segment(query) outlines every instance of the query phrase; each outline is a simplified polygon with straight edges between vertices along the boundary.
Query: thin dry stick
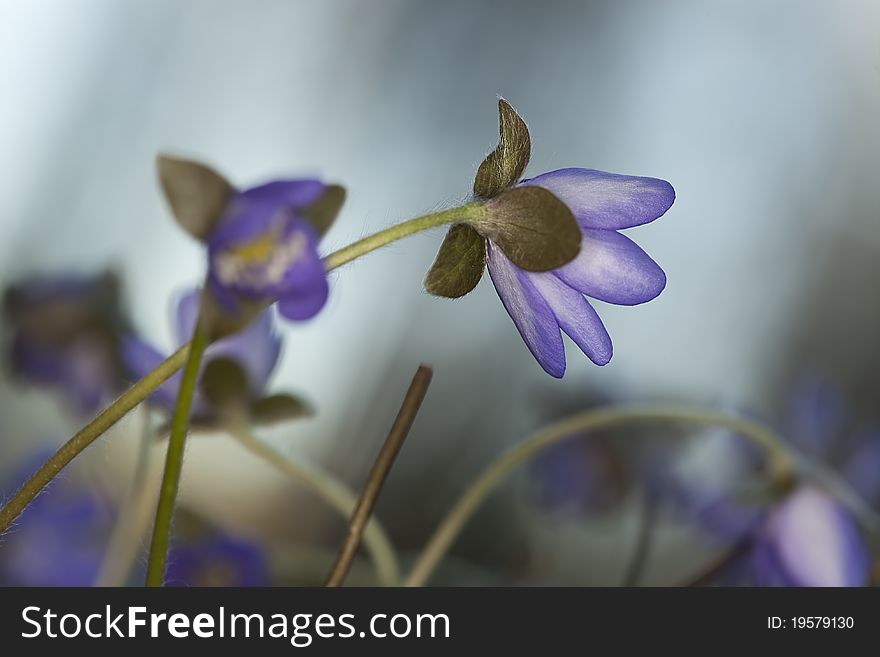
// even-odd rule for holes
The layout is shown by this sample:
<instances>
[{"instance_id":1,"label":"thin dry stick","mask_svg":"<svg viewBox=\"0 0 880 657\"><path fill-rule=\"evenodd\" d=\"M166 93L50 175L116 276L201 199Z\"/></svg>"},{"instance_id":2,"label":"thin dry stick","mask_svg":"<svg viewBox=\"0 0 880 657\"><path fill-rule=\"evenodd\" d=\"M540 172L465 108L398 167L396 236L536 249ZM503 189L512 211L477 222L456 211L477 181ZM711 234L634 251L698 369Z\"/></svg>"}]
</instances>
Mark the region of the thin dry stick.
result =
<instances>
[{"instance_id":1,"label":"thin dry stick","mask_svg":"<svg viewBox=\"0 0 880 657\"><path fill-rule=\"evenodd\" d=\"M343 584L359 546L364 529L371 515L385 480L413 423L425 396L432 377L432 368L422 363L415 374L388 435L374 463L352 514L347 534L341 545L335 562L332 567L325 583L326 587L338 587Z\"/></svg>"}]
</instances>

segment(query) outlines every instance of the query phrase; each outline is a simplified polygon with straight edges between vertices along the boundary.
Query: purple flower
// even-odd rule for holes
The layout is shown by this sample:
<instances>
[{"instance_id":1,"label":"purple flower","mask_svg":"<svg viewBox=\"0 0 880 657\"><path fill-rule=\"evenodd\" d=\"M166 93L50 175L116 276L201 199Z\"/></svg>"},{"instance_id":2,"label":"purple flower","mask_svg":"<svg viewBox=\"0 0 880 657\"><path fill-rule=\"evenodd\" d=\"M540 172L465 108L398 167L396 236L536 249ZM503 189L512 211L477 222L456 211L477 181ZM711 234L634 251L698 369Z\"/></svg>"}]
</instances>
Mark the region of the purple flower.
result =
<instances>
[{"instance_id":1,"label":"purple flower","mask_svg":"<svg viewBox=\"0 0 880 657\"><path fill-rule=\"evenodd\" d=\"M638 467L633 467L635 462L641 462L641 454L637 452L636 444L644 441L619 440L617 432L608 429L573 433L567 439L543 450L532 459L528 466L530 501L547 511L579 515L605 512L623 502L638 479ZM541 425L561 420L574 414L606 405L613 404L616 400L606 395L579 388L575 394L566 396L556 393L546 396L538 395L535 399Z\"/></svg>"},{"instance_id":2,"label":"purple flower","mask_svg":"<svg viewBox=\"0 0 880 657\"><path fill-rule=\"evenodd\" d=\"M75 410L84 414L93 413L116 395L122 386L123 373L119 359L119 337L128 325L120 310L118 281L114 275L106 273L94 276L64 275L37 277L10 287L5 294L5 312L13 330L9 358L13 374L23 381L57 390Z\"/></svg>"},{"instance_id":3,"label":"purple flower","mask_svg":"<svg viewBox=\"0 0 880 657\"><path fill-rule=\"evenodd\" d=\"M863 586L867 584L871 560L853 517L825 492L809 486L801 486L769 512L756 530L752 559L754 582L760 586L827 586L840 587Z\"/></svg>"},{"instance_id":4,"label":"purple flower","mask_svg":"<svg viewBox=\"0 0 880 657\"><path fill-rule=\"evenodd\" d=\"M332 223L344 201L344 188L314 180L279 180L241 191L236 189L221 175L207 166L191 161L159 156L158 161L159 177L167 199L180 226L208 246L208 264L204 316L213 338L232 333L244 326L267 306L277 301L282 315L291 320L306 320L317 314L326 302L328 291L325 269L317 248L320 238Z\"/></svg>"},{"instance_id":5,"label":"purple flower","mask_svg":"<svg viewBox=\"0 0 880 657\"><path fill-rule=\"evenodd\" d=\"M0 539L0 586L88 586L93 584L99 570L111 527L112 513L95 495L62 481L60 488L54 487L40 495L27 507L11 530ZM0 498L7 499L46 459L51 452L35 454L0 486Z\"/></svg>"},{"instance_id":6,"label":"purple flower","mask_svg":"<svg viewBox=\"0 0 880 657\"><path fill-rule=\"evenodd\" d=\"M853 421L842 391L830 381L820 376L810 376L799 381L790 398L790 409L785 426L785 438L810 457L823 460L837 471L873 508L880 509L880 427L875 424L856 425Z\"/></svg>"},{"instance_id":7,"label":"purple flower","mask_svg":"<svg viewBox=\"0 0 880 657\"><path fill-rule=\"evenodd\" d=\"M665 273L645 252L619 231L651 222L665 213L674 202L675 192L668 182L653 178L618 175L590 169L570 168L548 172L530 179L522 179L531 154L531 138L525 122L505 100L498 99L500 143L480 164L474 182L475 216L451 227L425 280L425 290L440 297L457 298L469 293L479 282L486 264L498 295L529 350L547 373L558 378L564 375L566 364L562 332L566 333L595 364L606 365L612 357L612 343L603 323L587 298L628 306L644 303L658 296L667 283Z\"/></svg>"},{"instance_id":8,"label":"purple flower","mask_svg":"<svg viewBox=\"0 0 880 657\"><path fill-rule=\"evenodd\" d=\"M195 542L174 545L169 555L166 577L166 584L171 586L226 587L245 587L266 586L269 582L268 568L264 554L260 547L253 543L223 535L206 536Z\"/></svg>"},{"instance_id":9,"label":"purple flower","mask_svg":"<svg viewBox=\"0 0 880 657\"><path fill-rule=\"evenodd\" d=\"M731 451L723 459L725 477L715 467L708 476L709 481L702 481L694 475L673 477L667 490L677 502L678 508L687 512L712 534L747 546L742 552L752 583L764 586L859 586L868 583L870 561L867 548L853 516L829 494L809 484L797 481L793 490L762 507L734 497L734 484L746 480L750 470L753 475L759 458L743 441L727 435ZM854 432L849 429L845 401L837 388L820 378L803 379L796 387L790 401L790 412L786 423L786 439L813 459L821 459L836 467L841 476L872 505L880 501L880 433L870 427Z\"/></svg>"},{"instance_id":10,"label":"purple flower","mask_svg":"<svg viewBox=\"0 0 880 657\"><path fill-rule=\"evenodd\" d=\"M618 231L651 222L664 214L674 201L675 193L670 183L658 179L618 175L589 169L561 169L520 182L518 186L533 185L547 189L569 207L576 219L582 234L580 253L568 264L550 272L528 272L514 265L497 246L487 240L489 273L501 300L527 346L544 370L557 379L564 374L566 363L560 329L572 339L591 361L599 365L607 364L612 356L612 342L599 316L585 296L616 305L637 305L654 299L665 287L666 277L661 268L637 245Z\"/></svg>"},{"instance_id":11,"label":"purple flower","mask_svg":"<svg viewBox=\"0 0 880 657\"><path fill-rule=\"evenodd\" d=\"M549 509L582 513L603 511L621 501L626 490L626 465L601 436L594 434L585 434L580 437L570 439L544 450L534 459L529 468L536 502L541 506Z\"/></svg>"},{"instance_id":12,"label":"purple flower","mask_svg":"<svg viewBox=\"0 0 880 657\"><path fill-rule=\"evenodd\" d=\"M302 215L303 211L321 199L327 189L321 182L314 180L278 181L232 194L224 212L207 238L209 264L208 287L226 311L235 312L237 306L236 295L252 300L277 299L280 313L290 320L307 320L320 311L328 297L328 286L323 264L317 250L319 236L313 225Z\"/></svg>"},{"instance_id":13,"label":"purple flower","mask_svg":"<svg viewBox=\"0 0 880 657\"><path fill-rule=\"evenodd\" d=\"M230 367L234 367L243 387L242 394L249 406L253 419L266 421L279 420L285 411L294 411L293 405L299 404L299 412L291 415L303 415L307 410L301 403L286 395L263 396L264 390L280 356L281 341L274 329L271 310L265 310L251 323L241 331L211 344L206 351L201 364L200 384L196 389L193 401L192 414L194 425L210 426L216 424L224 410L218 400L212 400L205 388L205 376L215 364L222 361ZM165 356L139 338L129 335L123 340L122 351L124 362L133 377L141 377L154 368ZM178 343L182 344L191 336L199 311L199 292L193 291L184 295L177 304L176 329ZM170 411L174 406L182 374L177 373L156 390L150 398L157 405ZM288 408L279 408L286 403Z\"/></svg>"}]
</instances>

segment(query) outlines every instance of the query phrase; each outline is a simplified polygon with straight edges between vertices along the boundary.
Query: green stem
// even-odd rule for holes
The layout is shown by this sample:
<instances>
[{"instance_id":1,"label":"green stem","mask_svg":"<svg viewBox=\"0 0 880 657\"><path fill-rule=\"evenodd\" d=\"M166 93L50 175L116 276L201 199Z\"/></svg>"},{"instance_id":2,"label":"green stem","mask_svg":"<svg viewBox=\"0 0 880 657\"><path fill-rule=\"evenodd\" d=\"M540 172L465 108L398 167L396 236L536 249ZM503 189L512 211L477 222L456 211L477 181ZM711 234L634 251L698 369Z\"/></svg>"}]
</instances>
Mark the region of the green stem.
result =
<instances>
[{"instance_id":1,"label":"green stem","mask_svg":"<svg viewBox=\"0 0 880 657\"><path fill-rule=\"evenodd\" d=\"M157 587L163 585L171 524L182 468L186 438L189 426L190 411L199 371L201 360L208 343L207 333L201 328L201 322L197 320L188 357L186 362L173 414L163 477L154 525L145 584L149 587Z\"/></svg>"},{"instance_id":2,"label":"green stem","mask_svg":"<svg viewBox=\"0 0 880 657\"><path fill-rule=\"evenodd\" d=\"M429 214L414 218L393 226L355 242L332 253L324 258L325 267L327 271L335 269L374 250L410 235L432 228L457 222L478 221L483 214L483 202L474 202L466 205Z\"/></svg>"},{"instance_id":3,"label":"green stem","mask_svg":"<svg viewBox=\"0 0 880 657\"><path fill-rule=\"evenodd\" d=\"M62 446L49 459L13 496L0 511L0 533L4 532L39 493L73 459L169 378L179 370L189 354L190 345L183 346L130 388Z\"/></svg>"},{"instance_id":4,"label":"green stem","mask_svg":"<svg viewBox=\"0 0 880 657\"><path fill-rule=\"evenodd\" d=\"M405 586L421 586L425 584L446 552L465 525L489 493L515 468L544 449L561 442L581 437L582 433L624 424L663 422L723 426L751 440L767 454L771 473L777 476L785 476L790 470L791 464L786 447L772 430L749 420L711 411L662 407L611 407L592 410L571 417L544 428L504 454L489 466L460 497L435 531L404 582Z\"/></svg>"},{"instance_id":5,"label":"green stem","mask_svg":"<svg viewBox=\"0 0 880 657\"><path fill-rule=\"evenodd\" d=\"M54 478L66 465L182 367L188 356L191 345L187 343L132 386L59 449L13 496L0 510L0 534L6 531L12 523L32 501ZM461 221L477 221L482 215L481 203L477 202L415 218L376 233L330 254L324 259L326 270L330 271L383 246L423 230Z\"/></svg>"},{"instance_id":6,"label":"green stem","mask_svg":"<svg viewBox=\"0 0 880 657\"><path fill-rule=\"evenodd\" d=\"M310 468L285 457L254 435L246 425L234 424L228 430L243 446L254 454L262 458L295 481L307 487L336 511L347 521L351 515L357 502L357 496L344 485L328 474L314 468ZM397 557L391 542L383 527L375 517L371 517L364 532L364 543L374 562L379 582L384 586L397 586L400 580L400 570Z\"/></svg>"}]
</instances>

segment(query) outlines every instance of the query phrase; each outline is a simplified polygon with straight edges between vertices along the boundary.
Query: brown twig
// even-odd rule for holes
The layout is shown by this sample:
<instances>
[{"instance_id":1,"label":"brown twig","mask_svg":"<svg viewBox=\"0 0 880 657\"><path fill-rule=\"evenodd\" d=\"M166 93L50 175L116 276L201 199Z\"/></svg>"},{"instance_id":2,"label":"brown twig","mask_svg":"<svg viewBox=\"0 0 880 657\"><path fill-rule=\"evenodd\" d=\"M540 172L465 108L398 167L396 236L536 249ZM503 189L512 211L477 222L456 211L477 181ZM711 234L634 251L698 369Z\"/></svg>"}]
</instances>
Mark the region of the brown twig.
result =
<instances>
[{"instance_id":1,"label":"brown twig","mask_svg":"<svg viewBox=\"0 0 880 657\"><path fill-rule=\"evenodd\" d=\"M340 587L344 581L360 544L363 532L375 505L385 480L412 425L427 391L432 375L432 368L423 364L417 370L401 405L399 412L381 449L375 460L351 517L347 534L341 545L336 558L325 583L326 587Z\"/></svg>"}]
</instances>

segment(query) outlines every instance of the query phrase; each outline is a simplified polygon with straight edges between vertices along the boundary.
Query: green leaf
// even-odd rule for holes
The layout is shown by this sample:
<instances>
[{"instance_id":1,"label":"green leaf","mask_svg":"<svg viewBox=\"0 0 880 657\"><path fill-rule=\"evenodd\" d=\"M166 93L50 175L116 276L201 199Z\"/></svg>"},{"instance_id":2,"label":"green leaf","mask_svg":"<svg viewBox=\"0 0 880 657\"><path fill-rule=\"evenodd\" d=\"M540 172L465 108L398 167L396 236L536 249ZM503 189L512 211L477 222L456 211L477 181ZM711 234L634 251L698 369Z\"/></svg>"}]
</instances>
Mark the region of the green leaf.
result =
<instances>
[{"instance_id":1,"label":"green leaf","mask_svg":"<svg viewBox=\"0 0 880 657\"><path fill-rule=\"evenodd\" d=\"M536 272L553 270L573 260L579 252L582 238L580 229L570 209L548 190L535 186L522 186L510 190L486 203L486 216L476 225L477 230L499 247L514 264L524 270Z\"/></svg>"},{"instance_id":2,"label":"green leaf","mask_svg":"<svg viewBox=\"0 0 880 657\"><path fill-rule=\"evenodd\" d=\"M287 394L274 394L260 399L253 403L251 410L251 418L255 423L264 424L270 424L307 417L314 414L312 407L305 401L297 397Z\"/></svg>"},{"instance_id":3,"label":"green leaf","mask_svg":"<svg viewBox=\"0 0 880 657\"><path fill-rule=\"evenodd\" d=\"M485 240L474 228L466 224L455 224L450 228L424 281L425 290L432 295L453 298L461 297L472 291L479 282L484 271L486 255Z\"/></svg>"},{"instance_id":4,"label":"green leaf","mask_svg":"<svg viewBox=\"0 0 880 657\"><path fill-rule=\"evenodd\" d=\"M328 185L323 196L317 201L303 211L304 217L311 222L319 235L322 236L329 230L345 201L346 197L346 190L342 186L336 185Z\"/></svg>"},{"instance_id":5,"label":"green leaf","mask_svg":"<svg viewBox=\"0 0 880 657\"><path fill-rule=\"evenodd\" d=\"M527 126L513 108L504 99L499 99L499 127L500 139L496 148L487 156L478 169L473 188L475 196L486 198L492 198L519 181L529 161L531 147L530 136Z\"/></svg>"},{"instance_id":6,"label":"green leaf","mask_svg":"<svg viewBox=\"0 0 880 657\"><path fill-rule=\"evenodd\" d=\"M207 400L214 406L224 410L231 410L247 399L248 393L247 388L248 382L246 373L239 363L229 357L218 357L208 361L205 366L199 382L201 390Z\"/></svg>"},{"instance_id":7,"label":"green leaf","mask_svg":"<svg viewBox=\"0 0 880 657\"><path fill-rule=\"evenodd\" d=\"M189 160L179 159L160 154L157 158L157 168L160 183L170 207L179 225L187 232L198 239L203 240L208 236L224 210L228 200L234 189L225 178L208 166Z\"/></svg>"}]
</instances>

